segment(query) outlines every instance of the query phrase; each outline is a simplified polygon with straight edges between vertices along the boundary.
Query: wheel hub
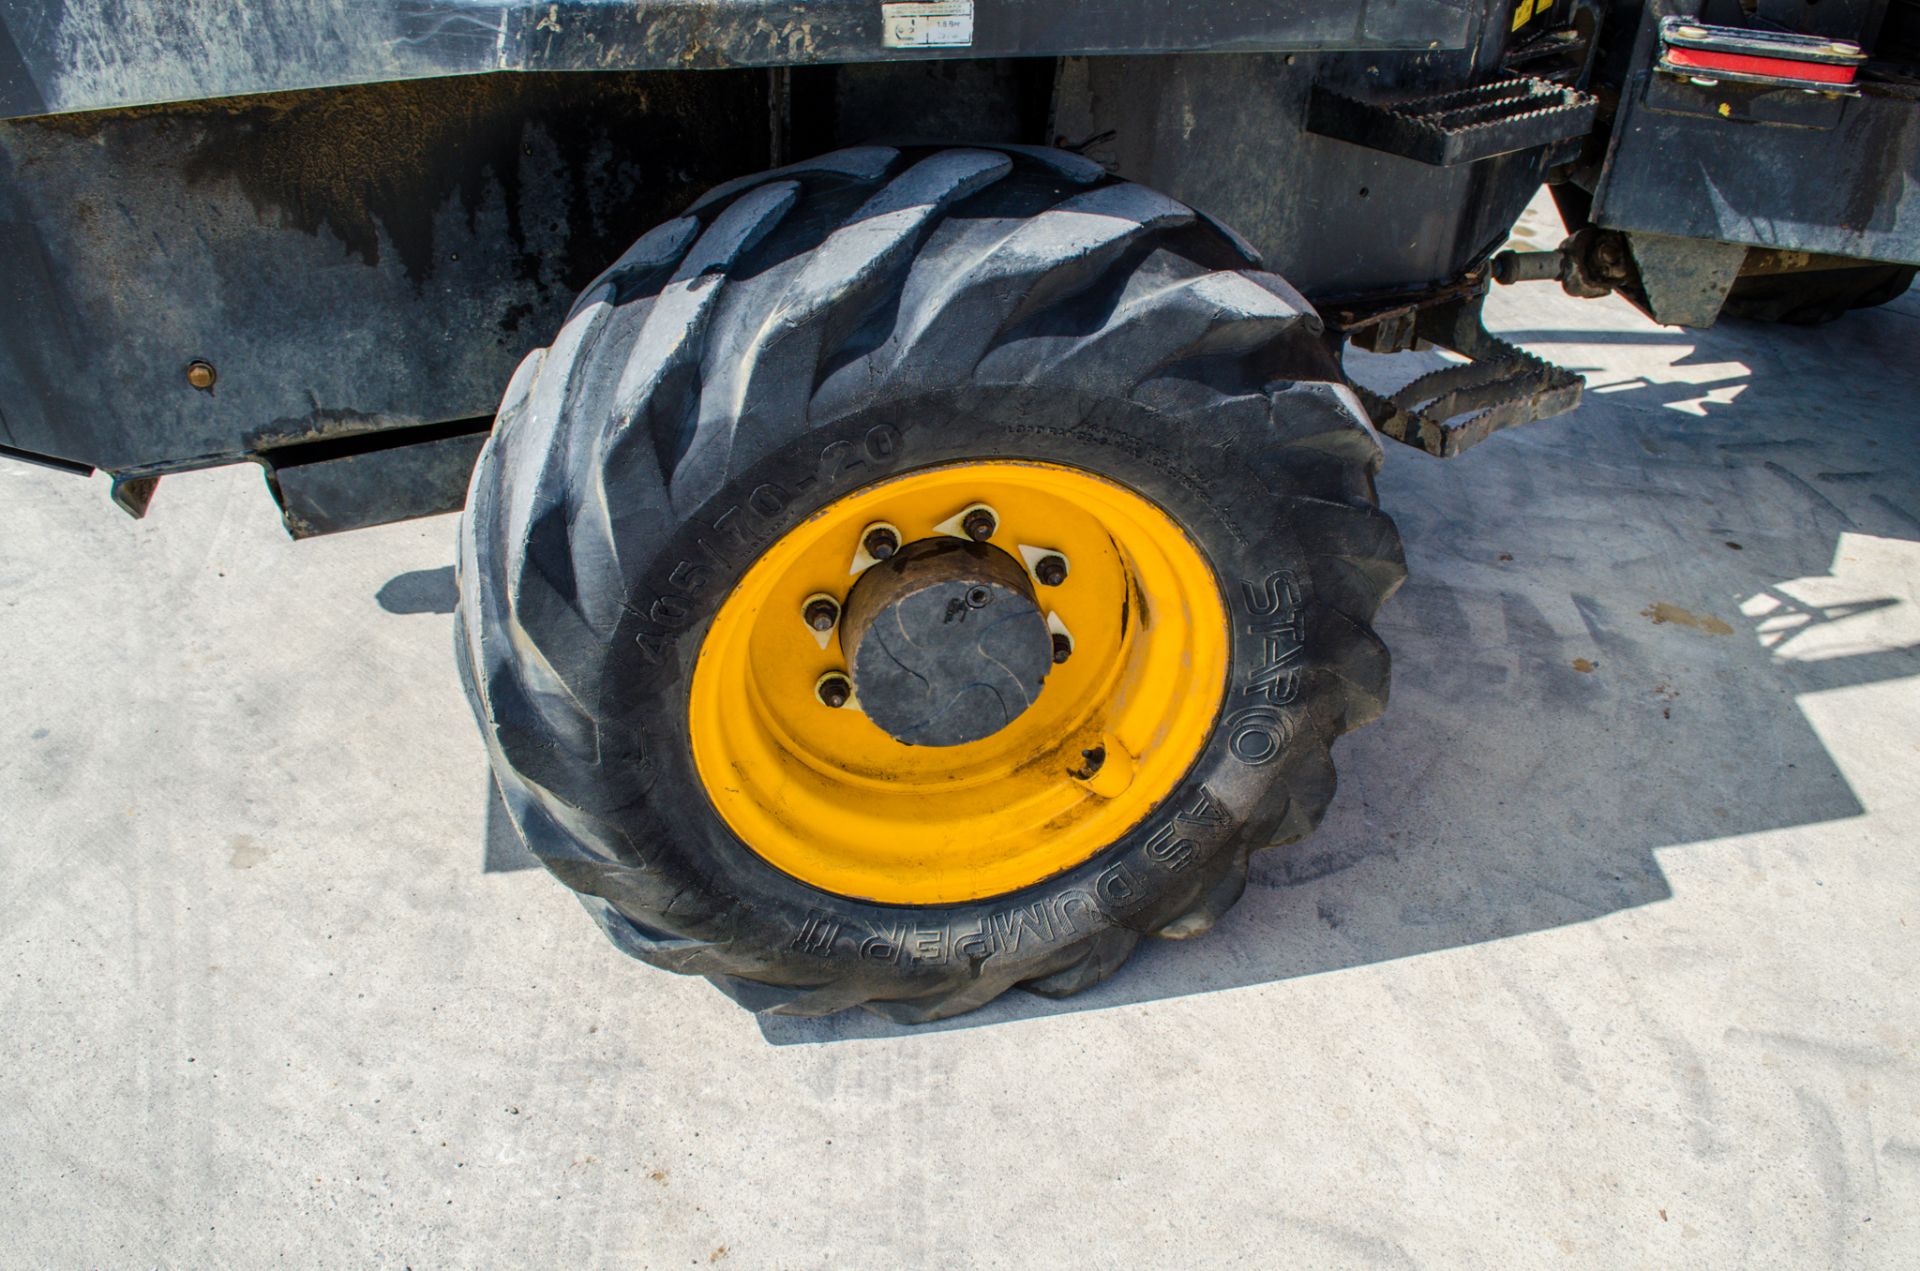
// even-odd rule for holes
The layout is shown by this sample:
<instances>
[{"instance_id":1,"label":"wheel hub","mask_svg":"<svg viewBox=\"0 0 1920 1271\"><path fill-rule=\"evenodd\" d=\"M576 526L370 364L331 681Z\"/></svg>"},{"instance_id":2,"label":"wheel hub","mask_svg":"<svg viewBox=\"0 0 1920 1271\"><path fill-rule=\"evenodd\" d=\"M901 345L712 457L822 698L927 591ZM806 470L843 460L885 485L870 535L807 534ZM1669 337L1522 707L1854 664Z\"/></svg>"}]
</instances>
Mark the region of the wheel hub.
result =
<instances>
[{"instance_id":1,"label":"wheel hub","mask_svg":"<svg viewBox=\"0 0 1920 1271\"><path fill-rule=\"evenodd\" d=\"M848 595L840 635L859 702L867 717L896 740L908 745L955 746L979 740L1002 730L1034 702L1053 663L1052 637L1026 570L1003 550L979 543L948 537L916 541L865 572Z\"/></svg>"}]
</instances>

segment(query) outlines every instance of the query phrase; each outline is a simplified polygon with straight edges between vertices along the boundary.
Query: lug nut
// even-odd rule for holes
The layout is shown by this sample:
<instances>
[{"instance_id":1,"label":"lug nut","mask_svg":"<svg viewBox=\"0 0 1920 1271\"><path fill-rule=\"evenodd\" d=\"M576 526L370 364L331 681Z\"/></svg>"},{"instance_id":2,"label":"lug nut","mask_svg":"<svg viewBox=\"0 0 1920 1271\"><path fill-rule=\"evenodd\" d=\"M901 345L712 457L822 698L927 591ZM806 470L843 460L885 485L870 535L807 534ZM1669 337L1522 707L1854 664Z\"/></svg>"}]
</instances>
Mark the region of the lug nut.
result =
<instances>
[{"instance_id":1,"label":"lug nut","mask_svg":"<svg viewBox=\"0 0 1920 1271\"><path fill-rule=\"evenodd\" d=\"M837 673L828 673L820 678L816 686L816 693L820 701L827 707L836 709L844 707L851 698L851 683L845 676Z\"/></svg>"},{"instance_id":2,"label":"lug nut","mask_svg":"<svg viewBox=\"0 0 1920 1271\"><path fill-rule=\"evenodd\" d=\"M803 612L804 619L809 627L818 632L831 631L839 618L839 605L828 597L816 597L807 603Z\"/></svg>"},{"instance_id":3,"label":"lug nut","mask_svg":"<svg viewBox=\"0 0 1920 1271\"><path fill-rule=\"evenodd\" d=\"M1104 766L1107 756L1105 746L1101 744L1089 749L1083 749L1081 753L1085 765L1079 770L1069 769L1069 775L1079 780L1089 781L1096 777Z\"/></svg>"},{"instance_id":4,"label":"lug nut","mask_svg":"<svg viewBox=\"0 0 1920 1271\"><path fill-rule=\"evenodd\" d=\"M1053 633L1052 638L1052 661L1056 664L1062 664L1070 658L1072 651L1072 643L1069 637L1060 633Z\"/></svg>"},{"instance_id":5,"label":"lug nut","mask_svg":"<svg viewBox=\"0 0 1920 1271\"><path fill-rule=\"evenodd\" d=\"M194 360L186 367L186 379L192 388L203 391L210 390L216 382L217 374L214 367L204 360Z\"/></svg>"},{"instance_id":6,"label":"lug nut","mask_svg":"<svg viewBox=\"0 0 1920 1271\"><path fill-rule=\"evenodd\" d=\"M991 538L997 530L997 521L993 513L985 508L976 508L966 514L962 522L962 528L969 538L977 542L983 542Z\"/></svg>"},{"instance_id":7,"label":"lug nut","mask_svg":"<svg viewBox=\"0 0 1920 1271\"><path fill-rule=\"evenodd\" d=\"M975 609L983 608L992 601L992 594L989 588L983 587L973 587L967 594L966 600L969 607Z\"/></svg>"},{"instance_id":8,"label":"lug nut","mask_svg":"<svg viewBox=\"0 0 1920 1271\"><path fill-rule=\"evenodd\" d=\"M883 527L876 527L868 532L863 539L863 546L868 555L877 561L886 561L898 551L899 543L897 535L890 529Z\"/></svg>"},{"instance_id":9,"label":"lug nut","mask_svg":"<svg viewBox=\"0 0 1920 1271\"><path fill-rule=\"evenodd\" d=\"M1051 587L1061 585L1067 577L1068 569L1066 559L1056 554L1050 554L1039 559L1034 566L1035 577L1042 585Z\"/></svg>"}]
</instances>

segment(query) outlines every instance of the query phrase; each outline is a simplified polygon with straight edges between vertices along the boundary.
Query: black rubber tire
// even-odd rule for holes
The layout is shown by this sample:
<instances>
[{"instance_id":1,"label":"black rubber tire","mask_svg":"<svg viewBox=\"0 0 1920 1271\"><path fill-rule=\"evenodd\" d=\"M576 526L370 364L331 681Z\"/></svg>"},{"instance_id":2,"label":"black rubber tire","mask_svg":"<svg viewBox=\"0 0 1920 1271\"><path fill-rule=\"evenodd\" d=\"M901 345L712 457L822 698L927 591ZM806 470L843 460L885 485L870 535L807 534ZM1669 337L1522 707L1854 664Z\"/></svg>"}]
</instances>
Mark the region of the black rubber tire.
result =
<instances>
[{"instance_id":1,"label":"black rubber tire","mask_svg":"<svg viewBox=\"0 0 1920 1271\"><path fill-rule=\"evenodd\" d=\"M1917 267L1894 264L1875 264L1848 268L1753 276L1736 279L1722 308L1722 316L1755 321L1795 325L1820 325L1837 319L1852 310L1875 307L1897 299L1913 286Z\"/></svg>"},{"instance_id":2,"label":"black rubber tire","mask_svg":"<svg viewBox=\"0 0 1920 1271\"><path fill-rule=\"evenodd\" d=\"M1397 535L1374 498L1380 444L1338 372L1312 308L1226 231L1185 207L1068 154L1041 150L859 148L730 184L644 238L585 292L554 343L518 368L474 475L461 533L458 658L506 807L530 850L579 895L617 947L657 967L706 975L751 1009L814 1015L860 1005L899 1021L925 1021L976 1008L1017 984L1048 995L1075 992L1111 974L1143 935L1197 936L1241 895L1249 849L1307 835L1334 794L1330 742L1383 709L1389 657L1368 623L1405 573ZM713 811L692 763L685 716L693 661L716 607L762 547L830 500L884 475L988 456L1074 464L1132 487L1171 513L1211 558L1234 617L1228 707L1184 783L1142 823L1084 865L1008 896L926 909L828 895L773 869L740 842Z\"/></svg>"}]
</instances>

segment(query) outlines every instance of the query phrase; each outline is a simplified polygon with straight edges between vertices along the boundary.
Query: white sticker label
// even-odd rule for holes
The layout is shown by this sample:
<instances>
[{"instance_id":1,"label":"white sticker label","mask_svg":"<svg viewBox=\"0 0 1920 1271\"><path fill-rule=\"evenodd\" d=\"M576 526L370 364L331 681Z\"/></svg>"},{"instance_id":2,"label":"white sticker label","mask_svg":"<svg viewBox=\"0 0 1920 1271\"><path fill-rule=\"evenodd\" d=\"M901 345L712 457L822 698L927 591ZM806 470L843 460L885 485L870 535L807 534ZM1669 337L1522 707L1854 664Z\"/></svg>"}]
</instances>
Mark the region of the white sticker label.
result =
<instances>
[{"instance_id":1,"label":"white sticker label","mask_svg":"<svg viewBox=\"0 0 1920 1271\"><path fill-rule=\"evenodd\" d=\"M908 2L882 3L883 45L889 48L940 47L964 47L973 44L974 9L973 0L912 0Z\"/></svg>"}]
</instances>

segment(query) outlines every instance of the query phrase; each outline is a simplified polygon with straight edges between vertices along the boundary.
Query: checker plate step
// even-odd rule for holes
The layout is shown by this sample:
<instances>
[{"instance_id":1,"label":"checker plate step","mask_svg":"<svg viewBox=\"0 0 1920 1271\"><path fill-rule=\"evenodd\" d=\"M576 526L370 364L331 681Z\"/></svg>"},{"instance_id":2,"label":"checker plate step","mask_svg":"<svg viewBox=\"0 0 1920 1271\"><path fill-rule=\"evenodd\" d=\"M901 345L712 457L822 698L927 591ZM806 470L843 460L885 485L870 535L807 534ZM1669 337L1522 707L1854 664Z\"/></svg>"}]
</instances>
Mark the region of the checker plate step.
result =
<instances>
[{"instance_id":1,"label":"checker plate step","mask_svg":"<svg viewBox=\"0 0 1920 1271\"><path fill-rule=\"evenodd\" d=\"M1445 93L1390 101L1364 102L1316 85L1309 105L1308 128L1315 133L1437 166L1452 166L1549 145L1584 135L1593 125L1598 102L1592 95L1549 81L1526 76L1510 76L1481 85Z\"/></svg>"}]
</instances>

